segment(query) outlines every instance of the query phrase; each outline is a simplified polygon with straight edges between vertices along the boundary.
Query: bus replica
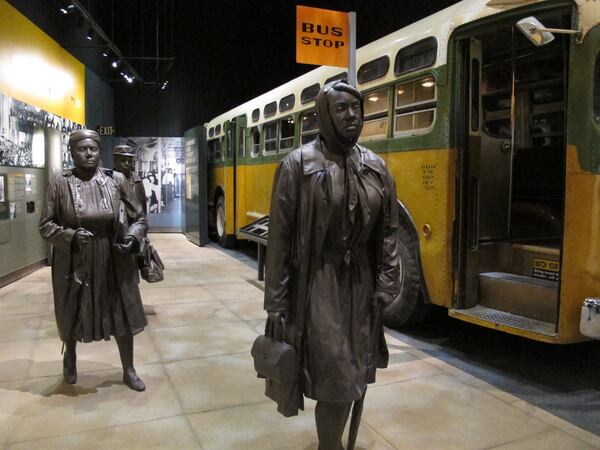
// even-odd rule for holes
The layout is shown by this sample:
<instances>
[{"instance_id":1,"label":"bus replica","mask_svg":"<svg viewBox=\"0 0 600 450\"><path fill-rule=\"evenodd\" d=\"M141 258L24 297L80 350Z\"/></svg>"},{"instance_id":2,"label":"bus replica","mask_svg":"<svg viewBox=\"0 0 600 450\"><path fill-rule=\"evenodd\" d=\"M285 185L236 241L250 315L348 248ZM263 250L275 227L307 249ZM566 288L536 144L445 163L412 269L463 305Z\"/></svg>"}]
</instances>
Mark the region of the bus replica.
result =
<instances>
[{"instance_id":1,"label":"bus replica","mask_svg":"<svg viewBox=\"0 0 600 450\"><path fill-rule=\"evenodd\" d=\"M359 142L383 157L395 178L402 226L402 293L384 312L386 324L397 327L413 324L424 318L432 304L445 307L454 318L543 342L570 343L585 339L579 328L583 300L600 295L600 1L464 0L357 50L357 86L364 95L364 125ZM338 68L321 66L206 123L208 165L209 212L221 244L230 245L241 227L268 214L273 176L278 162L290 151L315 138L318 133L314 102L319 89L327 82L348 76Z\"/></svg>"}]
</instances>

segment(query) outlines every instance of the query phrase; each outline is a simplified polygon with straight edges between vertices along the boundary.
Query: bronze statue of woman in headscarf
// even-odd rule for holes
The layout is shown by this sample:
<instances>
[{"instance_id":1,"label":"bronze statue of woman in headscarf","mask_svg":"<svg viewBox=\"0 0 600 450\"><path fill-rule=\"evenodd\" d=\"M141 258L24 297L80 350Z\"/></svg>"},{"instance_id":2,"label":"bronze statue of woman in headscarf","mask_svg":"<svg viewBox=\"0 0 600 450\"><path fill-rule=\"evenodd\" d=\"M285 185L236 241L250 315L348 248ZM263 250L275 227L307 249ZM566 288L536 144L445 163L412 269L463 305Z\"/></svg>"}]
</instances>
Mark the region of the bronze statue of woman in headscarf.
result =
<instances>
[{"instance_id":1,"label":"bronze statue of woman in headscarf","mask_svg":"<svg viewBox=\"0 0 600 450\"><path fill-rule=\"evenodd\" d=\"M383 160L373 152L357 144L363 126L363 104L360 92L344 81L335 81L324 86L317 96L316 109L320 133L317 139L295 150L280 163L275 175L271 201L265 288L265 308L271 322L277 323L284 317L286 324L286 340L297 348L300 365L300 394L317 401L315 414L320 450L342 450L341 438L353 401L359 416L367 385L375 381L376 368L387 367L388 353L379 316L380 308L391 301L399 291L398 212L394 181Z\"/></svg>"},{"instance_id":2,"label":"bronze statue of woman in headscarf","mask_svg":"<svg viewBox=\"0 0 600 450\"><path fill-rule=\"evenodd\" d=\"M50 178L47 189L39 227L42 237L53 245L52 274L55 314L59 334L66 347L63 362L63 373L66 383L73 384L77 381L76 358L76 343L107 340L114 336L118 346L123 368L123 382L135 391L144 391L145 385L136 373L133 363L133 336L142 331L147 324L139 292L137 267L133 257L146 233L147 227L142 205L133 194L122 174L99 167L101 141L98 133L90 130L79 130L70 135L69 148L76 168Z\"/></svg>"}]
</instances>

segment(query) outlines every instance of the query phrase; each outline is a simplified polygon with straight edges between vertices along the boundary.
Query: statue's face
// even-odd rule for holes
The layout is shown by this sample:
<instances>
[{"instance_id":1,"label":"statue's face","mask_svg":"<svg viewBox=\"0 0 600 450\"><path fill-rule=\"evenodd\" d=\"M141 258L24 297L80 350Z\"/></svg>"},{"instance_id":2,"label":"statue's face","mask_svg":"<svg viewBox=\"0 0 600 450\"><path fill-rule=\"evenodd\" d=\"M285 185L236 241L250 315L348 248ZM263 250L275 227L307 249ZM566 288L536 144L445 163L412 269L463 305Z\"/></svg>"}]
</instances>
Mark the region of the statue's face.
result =
<instances>
[{"instance_id":1,"label":"statue's face","mask_svg":"<svg viewBox=\"0 0 600 450\"><path fill-rule=\"evenodd\" d=\"M135 162L134 161L134 157L121 155L114 155L114 167L116 171L123 173L126 177L130 176L134 169Z\"/></svg>"},{"instance_id":2,"label":"statue's face","mask_svg":"<svg viewBox=\"0 0 600 450\"><path fill-rule=\"evenodd\" d=\"M355 142L361 133L363 121L360 101L348 92L331 90L327 98L331 118L338 137L345 143Z\"/></svg>"},{"instance_id":3,"label":"statue's face","mask_svg":"<svg viewBox=\"0 0 600 450\"><path fill-rule=\"evenodd\" d=\"M71 153L75 167L85 170L90 170L98 167L100 156L100 149L97 142L90 138L76 141L71 147Z\"/></svg>"}]
</instances>

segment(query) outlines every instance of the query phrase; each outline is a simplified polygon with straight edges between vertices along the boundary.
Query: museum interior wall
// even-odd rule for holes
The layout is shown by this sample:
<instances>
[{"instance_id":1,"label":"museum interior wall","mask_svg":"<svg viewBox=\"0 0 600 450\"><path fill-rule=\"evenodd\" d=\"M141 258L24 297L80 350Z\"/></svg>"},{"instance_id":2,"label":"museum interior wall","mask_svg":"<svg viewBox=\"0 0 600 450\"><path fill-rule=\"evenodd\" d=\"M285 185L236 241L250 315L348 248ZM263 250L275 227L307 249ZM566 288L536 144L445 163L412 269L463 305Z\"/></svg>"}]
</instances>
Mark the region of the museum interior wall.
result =
<instances>
[{"instance_id":1,"label":"museum interior wall","mask_svg":"<svg viewBox=\"0 0 600 450\"><path fill-rule=\"evenodd\" d=\"M0 0L0 244L3 255L11 255L0 259L0 285L4 285L44 263L47 255L47 246L42 240L37 229L45 188L48 176L69 166L70 160L66 147L66 139L72 130L82 127L85 122L85 70L82 64L4 0Z\"/></svg>"}]
</instances>

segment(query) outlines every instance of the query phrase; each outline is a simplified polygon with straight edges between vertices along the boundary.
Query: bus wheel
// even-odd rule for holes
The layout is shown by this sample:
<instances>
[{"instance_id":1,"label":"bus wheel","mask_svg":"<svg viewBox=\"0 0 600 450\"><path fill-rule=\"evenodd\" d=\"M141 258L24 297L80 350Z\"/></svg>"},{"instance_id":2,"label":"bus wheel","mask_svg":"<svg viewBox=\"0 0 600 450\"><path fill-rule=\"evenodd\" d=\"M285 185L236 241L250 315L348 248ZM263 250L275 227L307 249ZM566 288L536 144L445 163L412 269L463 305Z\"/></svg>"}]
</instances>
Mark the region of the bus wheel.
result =
<instances>
[{"instance_id":1,"label":"bus wheel","mask_svg":"<svg viewBox=\"0 0 600 450\"><path fill-rule=\"evenodd\" d=\"M416 255L418 248L416 238L409 232L402 230L400 240L399 250L400 258L400 283L401 287L399 295L384 309L382 313L384 324L389 327L396 328L411 326L425 319L431 308L431 305L424 302L421 287L420 272Z\"/></svg>"},{"instance_id":2,"label":"bus wheel","mask_svg":"<svg viewBox=\"0 0 600 450\"><path fill-rule=\"evenodd\" d=\"M235 243L235 236L226 234L226 214L225 210L224 197L220 196L216 202L215 213L215 226L217 234L217 240L220 246L227 248L232 248Z\"/></svg>"}]
</instances>

